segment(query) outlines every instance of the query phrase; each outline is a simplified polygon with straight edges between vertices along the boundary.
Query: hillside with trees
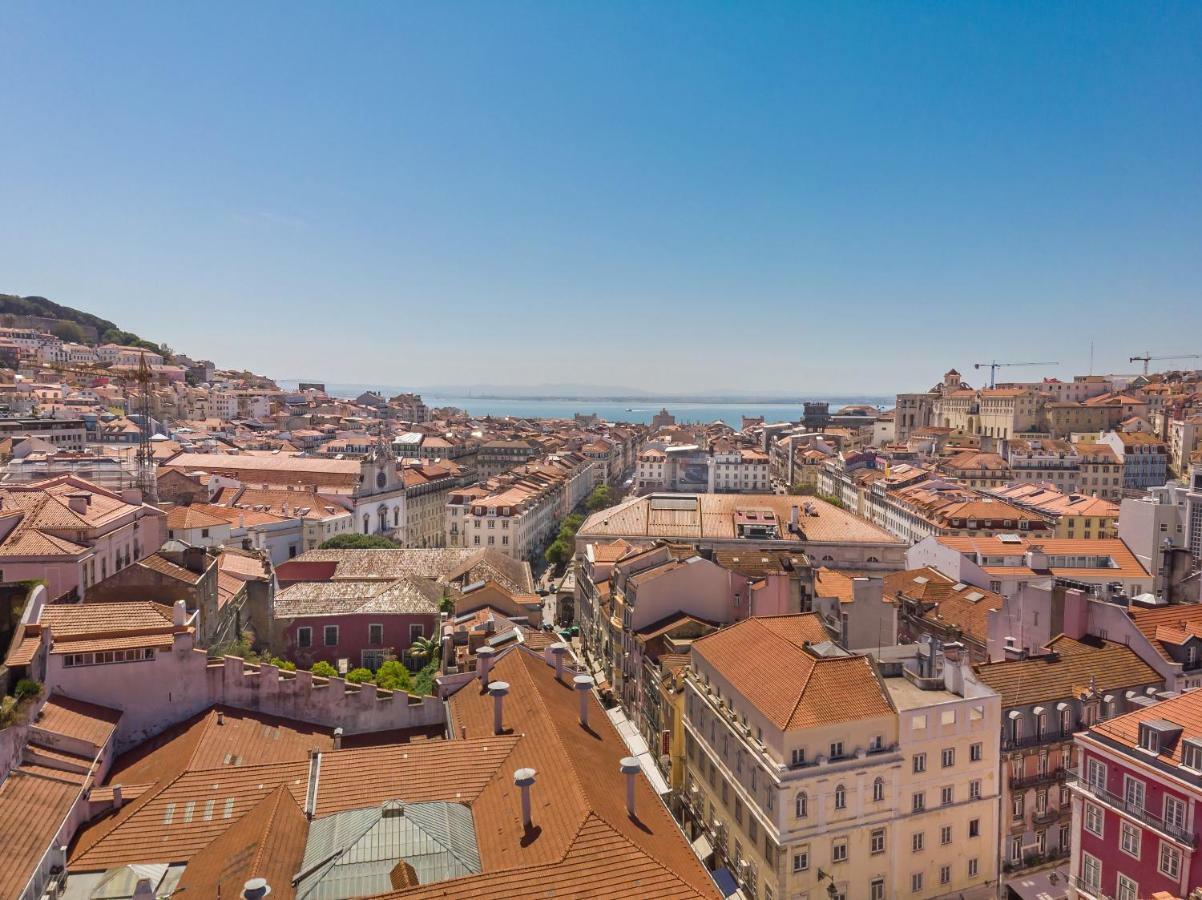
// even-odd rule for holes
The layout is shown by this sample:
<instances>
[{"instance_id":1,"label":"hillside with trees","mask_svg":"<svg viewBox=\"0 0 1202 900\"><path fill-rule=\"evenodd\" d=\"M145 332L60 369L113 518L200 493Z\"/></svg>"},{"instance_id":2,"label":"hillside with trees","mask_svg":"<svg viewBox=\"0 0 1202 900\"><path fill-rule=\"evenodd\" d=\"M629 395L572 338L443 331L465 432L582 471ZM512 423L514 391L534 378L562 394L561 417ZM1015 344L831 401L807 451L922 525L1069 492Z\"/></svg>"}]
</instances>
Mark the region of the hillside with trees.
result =
<instances>
[{"instance_id":1,"label":"hillside with trees","mask_svg":"<svg viewBox=\"0 0 1202 900\"><path fill-rule=\"evenodd\" d=\"M157 352L161 350L160 345L120 328L113 322L83 311L55 303L43 297L0 294L0 323L7 327L27 327L44 329L66 341L122 344L126 346L140 347Z\"/></svg>"}]
</instances>

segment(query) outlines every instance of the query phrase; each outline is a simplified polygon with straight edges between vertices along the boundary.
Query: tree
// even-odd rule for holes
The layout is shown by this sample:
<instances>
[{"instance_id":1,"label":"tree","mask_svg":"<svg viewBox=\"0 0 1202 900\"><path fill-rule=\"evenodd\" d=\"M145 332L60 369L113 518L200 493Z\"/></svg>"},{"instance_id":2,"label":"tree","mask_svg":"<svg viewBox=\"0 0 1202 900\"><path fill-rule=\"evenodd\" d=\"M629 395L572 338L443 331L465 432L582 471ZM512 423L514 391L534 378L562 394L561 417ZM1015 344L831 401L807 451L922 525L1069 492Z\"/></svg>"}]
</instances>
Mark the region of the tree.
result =
<instances>
[{"instance_id":1,"label":"tree","mask_svg":"<svg viewBox=\"0 0 1202 900\"><path fill-rule=\"evenodd\" d=\"M375 682L379 688L395 691L412 691L413 687L412 677L403 664L397 660L389 660L381 664L375 675Z\"/></svg>"},{"instance_id":2,"label":"tree","mask_svg":"<svg viewBox=\"0 0 1202 900\"><path fill-rule=\"evenodd\" d=\"M346 677L347 681L353 684L362 684L372 680L373 674L369 669L362 667L358 667L349 671Z\"/></svg>"},{"instance_id":3,"label":"tree","mask_svg":"<svg viewBox=\"0 0 1202 900\"><path fill-rule=\"evenodd\" d=\"M571 557L573 552L570 544L564 541L561 537L557 537L545 551L544 556L548 563L555 566L564 565Z\"/></svg>"},{"instance_id":4,"label":"tree","mask_svg":"<svg viewBox=\"0 0 1202 900\"><path fill-rule=\"evenodd\" d=\"M310 671L315 675L329 678L337 676L337 672L333 666L327 662L323 661L319 661L312 666Z\"/></svg>"},{"instance_id":5,"label":"tree","mask_svg":"<svg viewBox=\"0 0 1202 900\"><path fill-rule=\"evenodd\" d=\"M86 340L86 336L83 330L77 323L69 321L59 321L52 329L51 333L62 341L72 343L81 343Z\"/></svg>"},{"instance_id":6,"label":"tree","mask_svg":"<svg viewBox=\"0 0 1202 900\"><path fill-rule=\"evenodd\" d=\"M586 507L591 513L607 507L612 504L611 491L607 485L602 484L595 487L588 497L585 502Z\"/></svg>"},{"instance_id":7,"label":"tree","mask_svg":"<svg viewBox=\"0 0 1202 900\"><path fill-rule=\"evenodd\" d=\"M439 601L439 609L441 613L445 613L449 615L453 615L455 611L455 601L448 588L444 587L442 596Z\"/></svg>"},{"instance_id":8,"label":"tree","mask_svg":"<svg viewBox=\"0 0 1202 900\"><path fill-rule=\"evenodd\" d=\"M400 544L382 535L369 535L354 533L349 533L333 536L320 545L319 549L393 549L400 548Z\"/></svg>"},{"instance_id":9,"label":"tree","mask_svg":"<svg viewBox=\"0 0 1202 900\"><path fill-rule=\"evenodd\" d=\"M439 673L439 667L436 661L432 661L419 671L414 681L413 692L422 695L429 696L435 693L436 684L435 680Z\"/></svg>"},{"instance_id":10,"label":"tree","mask_svg":"<svg viewBox=\"0 0 1202 900\"><path fill-rule=\"evenodd\" d=\"M280 657L273 657L269 660L269 664L275 666L281 670L293 672L297 669L296 662L288 661Z\"/></svg>"},{"instance_id":11,"label":"tree","mask_svg":"<svg viewBox=\"0 0 1202 900\"><path fill-rule=\"evenodd\" d=\"M409 647L409 655L416 660L427 662L436 662L440 659L441 643L432 637L423 637L415 638Z\"/></svg>"}]
</instances>

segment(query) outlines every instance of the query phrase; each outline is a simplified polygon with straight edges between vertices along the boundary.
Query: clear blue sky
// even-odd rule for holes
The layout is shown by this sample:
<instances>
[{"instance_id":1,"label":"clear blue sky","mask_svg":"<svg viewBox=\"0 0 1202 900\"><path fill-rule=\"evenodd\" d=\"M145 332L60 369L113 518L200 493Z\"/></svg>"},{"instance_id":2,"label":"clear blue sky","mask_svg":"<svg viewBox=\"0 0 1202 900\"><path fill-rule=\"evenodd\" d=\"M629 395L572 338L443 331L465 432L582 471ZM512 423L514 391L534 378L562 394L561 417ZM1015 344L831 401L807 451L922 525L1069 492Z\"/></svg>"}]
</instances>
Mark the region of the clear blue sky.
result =
<instances>
[{"instance_id":1,"label":"clear blue sky","mask_svg":"<svg viewBox=\"0 0 1202 900\"><path fill-rule=\"evenodd\" d=\"M951 364L966 372L980 358L1061 360L1060 377L1085 370L1092 337L1099 371L1128 370L1132 352L1202 352L1202 4L1122 3L450 3L7 3L0 4L0 289L74 304L195 355L272 374L394 384L589 382L669 390L893 391L927 388Z\"/></svg>"}]
</instances>

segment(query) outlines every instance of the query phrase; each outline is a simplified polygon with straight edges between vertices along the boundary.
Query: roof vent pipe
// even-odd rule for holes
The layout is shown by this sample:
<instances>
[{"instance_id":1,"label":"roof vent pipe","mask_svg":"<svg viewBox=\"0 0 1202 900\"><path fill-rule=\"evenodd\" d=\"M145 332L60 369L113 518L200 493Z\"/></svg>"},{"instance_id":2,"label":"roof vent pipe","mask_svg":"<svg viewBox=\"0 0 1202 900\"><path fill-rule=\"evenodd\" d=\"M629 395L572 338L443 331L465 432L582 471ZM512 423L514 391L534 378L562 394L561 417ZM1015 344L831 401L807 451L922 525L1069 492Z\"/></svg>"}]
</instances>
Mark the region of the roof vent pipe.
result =
<instances>
[{"instance_id":1,"label":"roof vent pipe","mask_svg":"<svg viewBox=\"0 0 1202 900\"><path fill-rule=\"evenodd\" d=\"M503 722L503 701L505 696L509 691L510 687L508 683L501 681L496 681L489 684L488 689L494 700L494 734L502 734L504 729Z\"/></svg>"},{"instance_id":2,"label":"roof vent pipe","mask_svg":"<svg viewBox=\"0 0 1202 900\"><path fill-rule=\"evenodd\" d=\"M514 782L520 791L523 827L528 833L532 829L531 788L535 780L536 771L531 768L522 768L514 771Z\"/></svg>"},{"instance_id":3,"label":"roof vent pipe","mask_svg":"<svg viewBox=\"0 0 1202 900\"><path fill-rule=\"evenodd\" d=\"M260 900L271 893L271 889L266 879L260 877L248 880L244 885L242 896L245 900Z\"/></svg>"},{"instance_id":4,"label":"roof vent pipe","mask_svg":"<svg viewBox=\"0 0 1202 900\"><path fill-rule=\"evenodd\" d=\"M493 663L496 650L490 646L481 646L476 650L477 666L480 681L482 686L487 686L489 683L489 674Z\"/></svg>"},{"instance_id":5,"label":"roof vent pipe","mask_svg":"<svg viewBox=\"0 0 1202 900\"><path fill-rule=\"evenodd\" d=\"M568 645L562 641L551 645L548 649L555 659L556 681L563 681L564 657L568 650Z\"/></svg>"},{"instance_id":6,"label":"roof vent pipe","mask_svg":"<svg viewBox=\"0 0 1202 900\"><path fill-rule=\"evenodd\" d=\"M579 719L581 726L587 729L589 727L588 716L589 702L588 704L589 693L594 683L594 679L588 675L578 675L573 678L574 687L578 694L579 700Z\"/></svg>"},{"instance_id":7,"label":"roof vent pipe","mask_svg":"<svg viewBox=\"0 0 1202 900\"><path fill-rule=\"evenodd\" d=\"M340 750L342 746L342 741L344 732L343 728L340 726L335 728L333 735L333 750Z\"/></svg>"},{"instance_id":8,"label":"roof vent pipe","mask_svg":"<svg viewBox=\"0 0 1202 900\"><path fill-rule=\"evenodd\" d=\"M639 763L636 757L629 756L620 759L620 771L626 778L626 803L628 814L631 819L637 820L635 802L635 786L637 775L640 769Z\"/></svg>"}]
</instances>

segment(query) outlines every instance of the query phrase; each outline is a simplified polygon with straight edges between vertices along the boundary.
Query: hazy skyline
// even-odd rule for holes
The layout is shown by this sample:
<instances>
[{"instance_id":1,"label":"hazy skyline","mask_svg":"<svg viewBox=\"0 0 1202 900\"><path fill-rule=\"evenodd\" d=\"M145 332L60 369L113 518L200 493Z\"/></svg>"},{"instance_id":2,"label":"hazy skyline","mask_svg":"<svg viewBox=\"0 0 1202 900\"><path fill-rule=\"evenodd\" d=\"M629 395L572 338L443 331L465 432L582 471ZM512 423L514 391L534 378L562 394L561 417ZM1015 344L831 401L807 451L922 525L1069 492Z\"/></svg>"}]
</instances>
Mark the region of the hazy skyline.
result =
<instances>
[{"instance_id":1,"label":"hazy skyline","mask_svg":"<svg viewBox=\"0 0 1202 900\"><path fill-rule=\"evenodd\" d=\"M619 384L660 392L873 393L928 388L950 364L979 384L972 362L1058 359L1062 366L1002 372L1005 379L1086 372L1092 338L1097 372L1137 370L1132 353L1202 352L1202 4L503 4L80 4L11 2L0 5L6 75L0 82L0 292L46 295L193 354L281 377L316 375L333 382L396 384Z\"/></svg>"}]
</instances>

